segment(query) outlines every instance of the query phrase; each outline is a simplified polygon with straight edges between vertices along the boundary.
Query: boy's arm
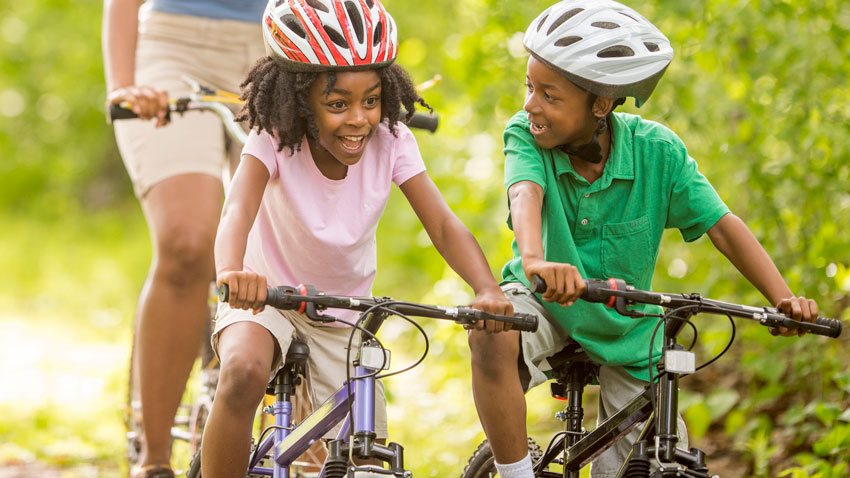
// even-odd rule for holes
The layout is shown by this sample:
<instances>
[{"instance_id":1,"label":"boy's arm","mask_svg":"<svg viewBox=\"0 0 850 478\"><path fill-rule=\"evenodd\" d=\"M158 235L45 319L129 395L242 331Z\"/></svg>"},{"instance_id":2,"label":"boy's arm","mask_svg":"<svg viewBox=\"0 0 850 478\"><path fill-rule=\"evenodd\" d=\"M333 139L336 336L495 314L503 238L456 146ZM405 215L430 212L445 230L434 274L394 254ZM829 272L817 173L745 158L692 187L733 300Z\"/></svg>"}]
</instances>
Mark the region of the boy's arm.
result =
<instances>
[{"instance_id":1,"label":"boy's arm","mask_svg":"<svg viewBox=\"0 0 850 478\"><path fill-rule=\"evenodd\" d=\"M217 285L228 284L230 291L229 305L234 308L261 310L267 294L265 277L252 273L242 271L248 236L260 206L265 188L269 178L269 171L261 161L250 155L244 154L231 183L230 190L225 200L215 242L215 258Z\"/></svg>"},{"instance_id":2,"label":"boy's arm","mask_svg":"<svg viewBox=\"0 0 850 478\"><path fill-rule=\"evenodd\" d=\"M795 320L814 322L817 317L818 310L816 301L802 297L795 297L785 282L777 268L762 246L742 220L730 213L725 215L708 231L708 235L714 245L773 305ZM794 331L783 329L778 332L784 335L793 335ZM804 331L800 330L798 335L804 335Z\"/></svg>"},{"instance_id":3,"label":"boy's arm","mask_svg":"<svg viewBox=\"0 0 850 478\"><path fill-rule=\"evenodd\" d=\"M425 229L438 252L442 255L448 264L468 284L473 288L476 297L472 306L494 314L509 315L513 313L512 305L505 297L494 278L484 255L477 241L468 229L453 213L440 192L427 173L423 172L409 179L399 186ZM505 323L487 321L487 324L477 323L478 328L486 327L488 331L496 332L504 329Z\"/></svg>"},{"instance_id":4,"label":"boy's arm","mask_svg":"<svg viewBox=\"0 0 850 478\"><path fill-rule=\"evenodd\" d=\"M585 282L574 265L545 261L542 238L542 222L541 215L544 191L541 186L531 181L520 181L510 186L509 191L511 221L522 261L523 269L529 281L534 274L540 275L546 282L547 288L541 299L550 302L557 302L563 306L572 305L586 289Z\"/></svg>"}]
</instances>

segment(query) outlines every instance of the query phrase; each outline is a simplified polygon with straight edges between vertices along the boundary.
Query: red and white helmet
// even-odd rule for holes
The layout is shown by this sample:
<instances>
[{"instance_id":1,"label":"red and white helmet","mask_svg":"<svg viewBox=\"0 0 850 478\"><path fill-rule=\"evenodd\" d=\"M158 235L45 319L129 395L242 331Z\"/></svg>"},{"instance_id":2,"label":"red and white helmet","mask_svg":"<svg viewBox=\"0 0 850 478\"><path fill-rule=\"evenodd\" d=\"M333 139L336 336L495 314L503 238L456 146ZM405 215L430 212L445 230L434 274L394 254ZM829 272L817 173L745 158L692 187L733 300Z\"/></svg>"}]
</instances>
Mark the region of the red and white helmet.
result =
<instances>
[{"instance_id":1,"label":"red and white helmet","mask_svg":"<svg viewBox=\"0 0 850 478\"><path fill-rule=\"evenodd\" d=\"M286 67L298 71L352 70L371 68L390 64L397 57L398 43L395 22L378 0L270 0L264 13L262 26L267 53Z\"/></svg>"}]
</instances>

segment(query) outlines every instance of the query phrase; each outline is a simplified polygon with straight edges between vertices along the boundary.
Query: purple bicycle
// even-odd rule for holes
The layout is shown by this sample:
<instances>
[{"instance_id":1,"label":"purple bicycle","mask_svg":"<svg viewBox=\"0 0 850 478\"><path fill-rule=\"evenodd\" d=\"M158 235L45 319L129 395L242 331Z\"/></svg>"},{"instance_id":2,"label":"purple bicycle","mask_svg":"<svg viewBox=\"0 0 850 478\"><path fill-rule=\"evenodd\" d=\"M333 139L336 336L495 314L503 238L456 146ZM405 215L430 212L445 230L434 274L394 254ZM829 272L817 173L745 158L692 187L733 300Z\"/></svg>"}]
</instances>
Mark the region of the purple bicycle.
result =
<instances>
[{"instance_id":1,"label":"purple bicycle","mask_svg":"<svg viewBox=\"0 0 850 478\"><path fill-rule=\"evenodd\" d=\"M358 297L326 295L309 286L269 288L265 304L280 309L299 309L314 321L327 322L337 319L318 313L326 309L345 309L361 311L361 315L352 328L349 350L357 352L353 355L354 374L330 398L298 425L292 423L292 397L300 380L309 351L306 344L294 341L286 353L285 364L269 385L267 393L275 395L275 402L263 411L273 415L274 423L263 431L253 446L246 476L257 477L289 478L291 465L312 445L338 424L342 426L336 438L328 443L328 456L318 474L319 478L338 478L364 473L368 476L393 476L399 478L410 478L411 473L404 468L404 449L397 443L380 444L375 439L375 379L401 373L411 369L423 361L428 352L428 341L423 329L408 316L451 320L468 328L481 320L493 320L508 323L516 330L536 331L538 319L533 315L500 316L467 307L445 307L401 301L386 297ZM401 317L415 326L425 336L425 351L416 362L402 370L380 374L389 366L389 352L375 335L386 319L393 315ZM380 460L387 464L387 468L372 465L356 466L349 462L349 457ZM200 451L193 458L187 478L200 478ZM227 301L229 290L225 284L220 291L219 300ZM361 332L359 348L351 348L357 330Z\"/></svg>"}]
</instances>

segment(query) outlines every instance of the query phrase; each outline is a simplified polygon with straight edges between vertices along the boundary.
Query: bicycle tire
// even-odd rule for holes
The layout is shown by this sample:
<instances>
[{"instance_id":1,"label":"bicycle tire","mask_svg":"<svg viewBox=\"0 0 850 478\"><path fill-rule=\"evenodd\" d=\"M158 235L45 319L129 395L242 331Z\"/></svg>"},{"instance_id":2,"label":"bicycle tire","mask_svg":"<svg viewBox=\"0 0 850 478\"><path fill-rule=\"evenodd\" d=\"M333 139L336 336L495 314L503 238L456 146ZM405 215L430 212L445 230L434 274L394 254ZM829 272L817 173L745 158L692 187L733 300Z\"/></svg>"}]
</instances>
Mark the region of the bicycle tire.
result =
<instances>
[{"instance_id":1,"label":"bicycle tire","mask_svg":"<svg viewBox=\"0 0 850 478\"><path fill-rule=\"evenodd\" d=\"M201 450L199 447L191 459L189 467L186 473L186 478L201 478Z\"/></svg>"},{"instance_id":2,"label":"bicycle tire","mask_svg":"<svg viewBox=\"0 0 850 478\"><path fill-rule=\"evenodd\" d=\"M489 443L486 439L478 447L470 458L461 475L461 478L491 478L497 476L498 473L495 464L495 460ZM543 455L542 448L530 437L528 437L528 450L533 463Z\"/></svg>"}]
</instances>

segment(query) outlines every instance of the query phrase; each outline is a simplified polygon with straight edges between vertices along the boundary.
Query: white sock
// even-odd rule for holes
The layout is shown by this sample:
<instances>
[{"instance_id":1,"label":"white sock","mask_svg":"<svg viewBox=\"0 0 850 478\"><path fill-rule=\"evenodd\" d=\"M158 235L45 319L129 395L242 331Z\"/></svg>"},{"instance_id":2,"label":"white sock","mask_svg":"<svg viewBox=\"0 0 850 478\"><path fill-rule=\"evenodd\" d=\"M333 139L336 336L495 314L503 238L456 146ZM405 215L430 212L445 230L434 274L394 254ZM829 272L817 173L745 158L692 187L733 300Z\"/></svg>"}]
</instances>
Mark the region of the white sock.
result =
<instances>
[{"instance_id":1,"label":"white sock","mask_svg":"<svg viewBox=\"0 0 850 478\"><path fill-rule=\"evenodd\" d=\"M534 476L530 454L527 454L524 458L517 462L509 464L501 464L494 462L495 465L499 473L500 478L534 478Z\"/></svg>"}]
</instances>

